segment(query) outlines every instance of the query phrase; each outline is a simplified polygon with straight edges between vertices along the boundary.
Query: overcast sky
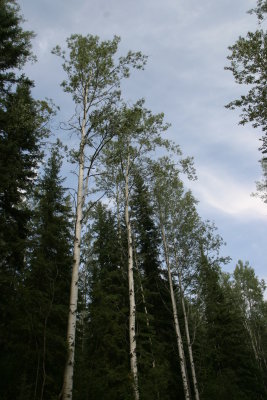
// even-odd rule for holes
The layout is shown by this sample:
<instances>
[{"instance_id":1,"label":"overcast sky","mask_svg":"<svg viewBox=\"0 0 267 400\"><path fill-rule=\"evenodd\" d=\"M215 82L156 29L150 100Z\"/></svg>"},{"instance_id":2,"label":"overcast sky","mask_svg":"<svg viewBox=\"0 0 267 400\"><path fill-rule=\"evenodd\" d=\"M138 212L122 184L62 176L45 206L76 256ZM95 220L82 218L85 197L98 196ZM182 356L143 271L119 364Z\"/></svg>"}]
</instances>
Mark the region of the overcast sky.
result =
<instances>
[{"instance_id":1,"label":"overcast sky","mask_svg":"<svg viewBox=\"0 0 267 400\"><path fill-rule=\"evenodd\" d=\"M75 33L99 35L101 39L110 39L115 35L121 36L120 53L125 54L128 50L141 51L150 57L145 72L135 72L123 87L125 98L130 101L143 97L146 101L146 106L154 112L164 112L167 120L172 124L167 136L180 145L184 155L194 156L198 180L190 186L199 202L198 210L202 218L214 221L227 244L223 251L223 255L228 255L233 259L225 270L232 271L238 260L248 260L260 278L267 279L266 261L267 257L266 234L267 205L250 195L255 189L255 181L260 179L261 171L259 163L260 154L258 150L261 133L250 126L238 126L239 112L224 109L224 105L236 98L247 89L235 85L231 72L226 71L228 48L239 36L256 27L256 19L245 12L256 5L254 0L87 0L18 0L26 21L25 28L35 31L34 50L39 63L27 66L26 72L35 82L34 96L38 98L50 97L61 107L60 119L68 118L74 109L71 100L58 85L64 78L60 60L51 54L51 49L58 44L64 46L66 38Z\"/></svg>"}]
</instances>

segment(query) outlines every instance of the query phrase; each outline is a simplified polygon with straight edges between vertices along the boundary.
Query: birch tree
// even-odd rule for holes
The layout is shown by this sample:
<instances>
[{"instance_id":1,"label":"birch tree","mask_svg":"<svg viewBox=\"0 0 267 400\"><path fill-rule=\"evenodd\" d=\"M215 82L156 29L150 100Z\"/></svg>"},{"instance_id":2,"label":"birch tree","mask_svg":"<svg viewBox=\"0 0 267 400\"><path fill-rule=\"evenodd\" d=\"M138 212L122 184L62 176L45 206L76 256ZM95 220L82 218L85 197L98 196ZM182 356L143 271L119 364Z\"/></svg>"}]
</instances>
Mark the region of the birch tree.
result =
<instances>
[{"instance_id":1,"label":"birch tree","mask_svg":"<svg viewBox=\"0 0 267 400\"><path fill-rule=\"evenodd\" d=\"M180 367L184 391L184 395L186 400L191 398L190 389L190 385L187 373L186 360L177 309L177 300L175 295L174 280L172 257L172 243L173 231L172 226L176 226L177 222L179 225L179 217L176 217L177 208L182 199L184 189L181 181L179 178L179 170L174 166L172 161L167 158L162 158L159 163L154 163L153 168L154 172L153 181L155 201L155 206L158 217L159 224L161 232L163 247L165 262L167 268L170 294L171 298L174 324L178 350ZM190 159L186 160L182 160L181 163L182 170L190 170ZM194 384L196 399L199 399L196 378ZM193 367L194 363L191 363L191 367ZM195 372L193 368L193 373Z\"/></svg>"},{"instance_id":2,"label":"birch tree","mask_svg":"<svg viewBox=\"0 0 267 400\"><path fill-rule=\"evenodd\" d=\"M62 82L63 91L71 94L75 105L75 113L68 123L66 128L78 134L79 142L78 148L72 151L73 160L78 163L78 185L76 199L76 214L72 277L70 299L70 304L67 335L68 349L68 354L65 369L62 396L63 400L72 398L76 323L77 316L78 284L83 215L83 208L87 194L89 180L92 170L99 155L114 133L114 109L120 97L120 79L129 77L130 68L143 69L146 59L141 53L128 52L127 56L116 58L115 55L118 48L119 38L115 36L113 40L100 42L99 37L90 35L85 37L76 34L67 39L67 50L62 49L57 45L52 52L63 59L63 67L68 79Z\"/></svg>"},{"instance_id":3,"label":"birch tree","mask_svg":"<svg viewBox=\"0 0 267 400\"><path fill-rule=\"evenodd\" d=\"M123 190L124 218L127 232L128 254L128 280L129 302L129 349L130 365L133 382L133 391L135 400L139 399L138 371L136 347L136 309L135 292L134 271L132 226L130 204L133 180L136 164L144 171L148 162L149 156L155 150L156 146L167 146L169 143L161 138L161 133L167 129L168 125L164 125L163 120L163 114L154 115L148 110L144 108L144 101L140 100L136 104L129 108L124 105L121 110L120 119L120 126L114 139L106 149L103 162L107 168L101 183L102 187L111 193L116 193L118 181Z\"/></svg>"},{"instance_id":4,"label":"birch tree","mask_svg":"<svg viewBox=\"0 0 267 400\"><path fill-rule=\"evenodd\" d=\"M266 372L267 368L267 362L263 344L265 331L264 327L266 315L264 300L264 292L266 288L264 280L260 281L255 275L253 268L249 266L249 262L243 263L240 259L234 271L234 288L238 296L238 303L242 313L244 326L249 335L254 355L257 362L262 370Z\"/></svg>"},{"instance_id":5,"label":"birch tree","mask_svg":"<svg viewBox=\"0 0 267 400\"><path fill-rule=\"evenodd\" d=\"M186 294L189 298L188 305L192 302L190 298L192 295L197 285L197 277L196 264L199 254L199 231L200 219L196 210L196 201L190 191L184 193L182 197L173 202L170 210L171 214L171 221L169 229L170 250L173 266L173 273L178 285L178 293L182 308L184 323L186 342L188 352L195 399L199 400L199 392L191 338L189 323L189 310L186 309Z\"/></svg>"}]
</instances>

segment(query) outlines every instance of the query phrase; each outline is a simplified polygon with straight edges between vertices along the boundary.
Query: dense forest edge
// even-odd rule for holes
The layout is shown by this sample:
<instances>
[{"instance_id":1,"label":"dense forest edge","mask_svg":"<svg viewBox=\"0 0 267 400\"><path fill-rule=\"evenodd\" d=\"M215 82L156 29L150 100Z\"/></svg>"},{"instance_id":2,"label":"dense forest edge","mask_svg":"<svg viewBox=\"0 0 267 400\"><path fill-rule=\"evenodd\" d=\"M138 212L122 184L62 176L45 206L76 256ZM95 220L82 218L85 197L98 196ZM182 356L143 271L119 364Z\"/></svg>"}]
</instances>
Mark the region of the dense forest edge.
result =
<instances>
[{"instance_id":1,"label":"dense forest edge","mask_svg":"<svg viewBox=\"0 0 267 400\"><path fill-rule=\"evenodd\" d=\"M62 124L62 133L56 141L51 122L56 118L57 108L52 101L34 99L32 92L35 83L22 72L27 61L36 62L31 43L34 33L23 28L24 20L16 0L0 0L0 311L1 315L0 332L0 400L177 400L267 400L267 303L264 297L266 287L247 260L239 260L232 274L223 271L230 258L221 255L224 242L214 223L202 219L197 210L198 201L186 186L185 181L196 180L196 173L192 157L184 156L180 147L165 135L170 127L163 113L154 114L141 99L131 105L121 93L121 81L130 78L134 69L142 73L148 58L139 51L118 56L119 36L103 41L97 36L72 34L64 45L55 47L51 52L61 59L64 79L60 86L73 100L73 116ZM227 109L241 108L241 124L250 123L264 132L261 142L263 181L257 183L257 194L266 203L267 102L266 95L267 35L263 27L267 12L267 0L258 0L256 8L250 11L258 18L259 29L238 40L230 49L227 70L231 71L237 83L251 85L248 94L228 104ZM73 191L66 188L62 165L67 162L76 170L77 187ZM76 138L75 148L69 149L63 141L67 130Z\"/></svg>"}]
</instances>

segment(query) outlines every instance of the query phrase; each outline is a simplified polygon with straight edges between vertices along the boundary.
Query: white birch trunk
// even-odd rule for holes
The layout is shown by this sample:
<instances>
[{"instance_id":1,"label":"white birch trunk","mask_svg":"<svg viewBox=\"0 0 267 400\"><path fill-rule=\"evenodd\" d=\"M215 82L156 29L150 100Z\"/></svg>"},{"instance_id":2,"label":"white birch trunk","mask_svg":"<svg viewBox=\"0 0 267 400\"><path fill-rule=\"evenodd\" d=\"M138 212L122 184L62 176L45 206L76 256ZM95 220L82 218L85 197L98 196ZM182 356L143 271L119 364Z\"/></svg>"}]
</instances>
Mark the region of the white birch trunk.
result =
<instances>
[{"instance_id":1,"label":"white birch trunk","mask_svg":"<svg viewBox=\"0 0 267 400\"><path fill-rule=\"evenodd\" d=\"M185 329L187 341L188 350L191 370L194 389L195 398L196 400L200 400L196 375L192 347L190 336L188 321L188 318L185 305L183 290L181 278L181 274L179 269L178 262L177 258L175 253L175 255L176 265L178 269L178 274L179 284L181 299L183 314L184 315Z\"/></svg>"},{"instance_id":2,"label":"white birch trunk","mask_svg":"<svg viewBox=\"0 0 267 400\"><path fill-rule=\"evenodd\" d=\"M142 300L146 317L146 325L148 328L150 327L148 311L147 309L144 291L141 274L139 268L136 250L135 245L134 246L135 263L139 279L139 283L141 291ZM153 343L150 335L149 337L149 341L151 349L151 354L153 359L152 363L152 367L155 368L156 364L155 359L153 348Z\"/></svg>"},{"instance_id":3,"label":"white birch trunk","mask_svg":"<svg viewBox=\"0 0 267 400\"><path fill-rule=\"evenodd\" d=\"M243 324L249 335L255 358L259 365L260 365L260 359L259 354L257 350L257 341L254 335L253 334L251 329L248 323L245 319ZM242 306L241 309L242 311Z\"/></svg>"},{"instance_id":4,"label":"white birch trunk","mask_svg":"<svg viewBox=\"0 0 267 400\"><path fill-rule=\"evenodd\" d=\"M190 389L186 369L186 363L183 346L179 323L176 302L173 287L172 277L169 259L168 248L164 228L161 222L161 229L162 237L164 248L165 259L168 271L168 276L170 292L172 304L174 323L178 349L180 365L183 384L184 390L185 400L190 400Z\"/></svg>"},{"instance_id":5,"label":"white birch trunk","mask_svg":"<svg viewBox=\"0 0 267 400\"><path fill-rule=\"evenodd\" d=\"M133 386L134 396L135 400L139 400L138 375L137 361L136 348L136 310L135 297L134 286L133 263L133 245L132 238L131 225L129 215L129 170L130 158L128 154L127 166L125 176L125 221L127 230L128 248L128 273L129 295L129 330L130 352L130 361L131 371L133 378Z\"/></svg>"},{"instance_id":6,"label":"white birch trunk","mask_svg":"<svg viewBox=\"0 0 267 400\"><path fill-rule=\"evenodd\" d=\"M67 336L68 352L66 364L65 366L64 377L62 392L62 400L71 400L73 391L73 379L74 367L75 345L76 325L77 315L78 293L79 268L80 264L81 233L82 231L83 206L84 200L84 189L83 185L84 175L84 157L86 116L87 100L87 92L85 88L84 95L84 111L81 129L81 136L79 160L79 167L78 184L77 199L76 214L75 231L72 274L70 294L69 314L68 319Z\"/></svg>"}]
</instances>

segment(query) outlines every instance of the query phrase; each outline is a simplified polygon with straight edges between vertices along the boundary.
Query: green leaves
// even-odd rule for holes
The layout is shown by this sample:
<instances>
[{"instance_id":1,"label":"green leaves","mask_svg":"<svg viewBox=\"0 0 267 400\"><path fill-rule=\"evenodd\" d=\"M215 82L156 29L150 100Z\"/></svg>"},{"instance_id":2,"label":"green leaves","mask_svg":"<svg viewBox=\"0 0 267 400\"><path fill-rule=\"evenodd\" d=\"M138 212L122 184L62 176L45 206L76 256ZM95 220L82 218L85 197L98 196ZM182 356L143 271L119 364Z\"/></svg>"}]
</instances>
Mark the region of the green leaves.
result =
<instances>
[{"instance_id":1,"label":"green leaves","mask_svg":"<svg viewBox=\"0 0 267 400\"><path fill-rule=\"evenodd\" d=\"M246 37L240 37L234 45L228 48L232 53L227 57L230 62L230 66L225 67L226 70L230 70L233 74L235 81L239 84L248 85L248 90L247 94L241 96L240 98L229 103L226 107L231 109L240 108L242 109L240 124L252 123L253 127L261 127L265 133L267 130L267 77L266 73L267 67L267 33L262 28L252 32L248 32ZM258 12L266 12L266 2L258 1L258 11L253 10L258 14L259 24L262 18ZM264 145L263 151L266 149Z\"/></svg>"},{"instance_id":2,"label":"green leaves","mask_svg":"<svg viewBox=\"0 0 267 400\"><path fill-rule=\"evenodd\" d=\"M227 57L230 62L230 66L225 67L226 70L230 70L233 74L235 81L239 84L248 86L247 92L238 99L232 101L225 107L232 110L237 108L241 109L241 118L239 124L243 125L250 122L254 128L261 128L264 134L261 139L262 144L259 149L264 155L267 151L267 60L267 33L264 29L263 23L264 21L264 16L267 12L267 4L266 0L258 0L257 5L255 9L250 10L249 14L256 14L258 19L259 29L254 32L248 32L245 38L241 36L234 45L228 48L232 53ZM266 201L267 186L264 168L263 167L264 181L257 183L258 196Z\"/></svg>"},{"instance_id":3,"label":"green leaves","mask_svg":"<svg viewBox=\"0 0 267 400\"><path fill-rule=\"evenodd\" d=\"M94 36L90 35L84 36L76 34L67 39L67 50L62 50L60 46L56 46L51 52L63 59L63 68L67 75L68 79L62 82L62 86L66 92L71 93L76 104L81 104L84 100L84 95L86 96L88 105L93 106L104 103L107 99L111 97L114 90L119 88L121 79L129 77L131 68L139 69L143 69L146 62L146 57L139 52L136 53L129 51L126 56L118 58L115 57L120 39L118 36L114 36L113 40L101 42L98 36Z\"/></svg>"},{"instance_id":4,"label":"green leaves","mask_svg":"<svg viewBox=\"0 0 267 400\"><path fill-rule=\"evenodd\" d=\"M31 43L30 41L34 36L33 32L23 30L21 25L24 20L20 14L20 10L16 1L8 0L1 0L0 5L0 91L2 91L7 83L16 81L15 74L9 70L16 68L21 68L28 59L34 59L34 58L31 52Z\"/></svg>"}]
</instances>

